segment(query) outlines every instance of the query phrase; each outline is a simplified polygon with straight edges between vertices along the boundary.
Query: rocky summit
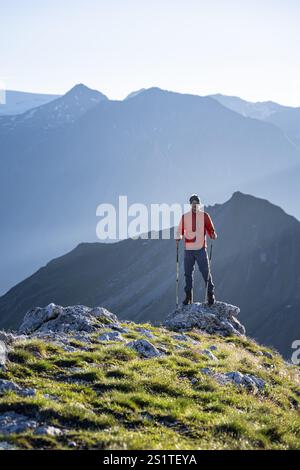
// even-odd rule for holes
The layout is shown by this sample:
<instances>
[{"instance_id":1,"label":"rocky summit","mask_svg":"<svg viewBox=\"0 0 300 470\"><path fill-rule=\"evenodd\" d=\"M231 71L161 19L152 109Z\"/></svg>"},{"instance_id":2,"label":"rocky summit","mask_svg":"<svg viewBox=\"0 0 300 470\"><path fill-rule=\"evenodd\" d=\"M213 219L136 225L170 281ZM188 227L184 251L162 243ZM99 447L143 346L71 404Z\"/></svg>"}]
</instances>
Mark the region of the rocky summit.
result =
<instances>
[{"instance_id":1,"label":"rocky summit","mask_svg":"<svg viewBox=\"0 0 300 470\"><path fill-rule=\"evenodd\" d=\"M239 335L245 335L245 327L235 318L240 312L239 307L222 302L216 302L211 306L204 303L194 303L190 305L180 307L169 315L164 322L164 326L175 331L185 331L197 328L211 334L218 334L222 336Z\"/></svg>"},{"instance_id":2,"label":"rocky summit","mask_svg":"<svg viewBox=\"0 0 300 470\"><path fill-rule=\"evenodd\" d=\"M92 308L82 305L64 307L53 304L32 309L25 314L22 324L17 332L0 331L0 449L183 449L300 449L300 368L286 362L277 352L258 344L246 336L245 329L237 319L239 308L223 302L217 302L212 306L198 303L177 309L166 317L160 326L121 320L113 313L102 307Z\"/></svg>"}]
</instances>

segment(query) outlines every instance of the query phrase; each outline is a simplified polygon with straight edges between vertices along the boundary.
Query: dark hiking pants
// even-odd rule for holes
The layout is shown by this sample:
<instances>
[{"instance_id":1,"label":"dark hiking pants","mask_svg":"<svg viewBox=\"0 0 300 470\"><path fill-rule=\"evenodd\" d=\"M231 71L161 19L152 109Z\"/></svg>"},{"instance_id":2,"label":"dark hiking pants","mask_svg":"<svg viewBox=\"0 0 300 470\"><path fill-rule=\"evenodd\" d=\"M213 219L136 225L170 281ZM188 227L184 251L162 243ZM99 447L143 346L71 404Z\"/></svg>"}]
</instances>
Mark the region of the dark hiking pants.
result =
<instances>
[{"instance_id":1,"label":"dark hiking pants","mask_svg":"<svg viewBox=\"0 0 300 470\"><path fill-rule=\"evenodd\" d=\"M197 262L200 271L206 284L208 278L208 294L214 294L214 286L211 274L209 274L209 262L207 254L206 248L195 250L191 250L185 249L184 256L184 261L185 279L186 283L185 290L190 291L193 287L193 275L195 262Z\"/></svg>"}]
</instances>

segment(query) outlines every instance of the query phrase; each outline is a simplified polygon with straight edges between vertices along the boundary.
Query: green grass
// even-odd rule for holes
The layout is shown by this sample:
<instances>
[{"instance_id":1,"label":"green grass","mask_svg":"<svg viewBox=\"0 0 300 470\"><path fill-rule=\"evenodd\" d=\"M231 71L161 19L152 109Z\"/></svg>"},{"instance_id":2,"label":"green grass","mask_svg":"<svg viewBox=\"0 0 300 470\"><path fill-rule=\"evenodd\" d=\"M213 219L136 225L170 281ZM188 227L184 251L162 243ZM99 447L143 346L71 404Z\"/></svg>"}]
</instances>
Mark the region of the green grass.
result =
<instances>
[{"instance_id":1,"label":"green grass","mask_svg":"<svg viewBox=\"0 0 300 470\"><path fill-rule=\"evenodd\" d=\"M23 397L9 391L0 397L0 412L14 411L61 428L65 433L58 437L34 435L30 432L8 436L0 435L0 440L5 440L23 449L69 449L69 442L76 442L76 449L265 449L300 449L300 377L299 368L287 365L279 354L264 347L247 338L223 338L192 331L186 335L197 342L174 340L172 332L146 324L140 325L154 333L151 343L167 348L167 354L161 357L146 360L141 358L123 343L102 343L97 341L97 335L91 335L92 342L87 349L68 353L58 346L38 340L20 341L9 354L8 368L1 372L0 378L12 380L23 387L35 388L37 392L34 397ZM253 393L230 384L223 387L214 379L201 373L202 367L208 367L216 372L239 371L253 374L265 380L268 385L261 393ZM122 335L127 341L143 337L134 324L124 325L130 332ZM211 361L202 351L212 345L218 346L214 352L219 362ZM269 351L274 355L272 359L259 354L259 351ZM176 348L179 343L183 349Z\"/></svg>"}]
</instances>

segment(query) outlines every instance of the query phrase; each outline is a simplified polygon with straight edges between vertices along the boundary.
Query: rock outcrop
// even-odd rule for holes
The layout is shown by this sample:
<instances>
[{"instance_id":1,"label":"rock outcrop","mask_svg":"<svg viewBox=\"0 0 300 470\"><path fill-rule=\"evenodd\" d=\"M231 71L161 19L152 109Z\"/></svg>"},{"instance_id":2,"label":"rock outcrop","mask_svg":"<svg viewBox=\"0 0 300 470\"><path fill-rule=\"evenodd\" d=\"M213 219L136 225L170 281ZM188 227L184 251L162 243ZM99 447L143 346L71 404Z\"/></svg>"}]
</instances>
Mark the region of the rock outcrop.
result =
<instances>
[{"instance_id":1,"label":"rock outcrop","mask_svg":"<svg viewBox=\"0 0 300 470\"><path fill-rule=\"evenodd\" d=\"M6 344L2 341L0 341L0 368L5 366L7 359L7 348Z\"/></svg>"},{"instance_id":2,"label":"rock outcrop","mask_svg":"<svg viewBox=\"0 0 300 470\"><path fill-rule=\"evenodd\" d=\"M120 332L116 331L111 331L109 332L108 332L101 334L98 338L99 341L123 341L123 338Z\"/></svg>"},{"instance_id":3,"label":"rock outcrop","mask_svg":"<svg viewBox=\"0 0 300 470\"><path fill-rule=\"evenodd\" d=\"M34 396L36 392L35 391L34 389L24 388L21 387L17 384L12 381L11 381L0 379L0 396L5 393L11 391L15 392L21 396L25 396L26 397L30 396Z\"/></svg>"},{"instance_id":4,"label":"rock outcrop","mask_svg":"<svg viewBox=\"0 0 300 470\"><path fill-rule=\"evenodd\" d=\"M222 336L226 336L235 335L240 336L245 334L245 328L236 318L240 311L239 307L222 302L215 302L215 304L211 306L203 303L194 303L190 305L180 307L170 314L165 320L163 324L169 329L177 331L187 331L196 328L211 334L218 334Z\"/></svg>"},{"instance_id":5,"label":"rock outcrop","mask_svg":"<svg viewBox=\"0 0 300 470\"><path fill-rule=\"evenodd\" d=\"M266 382L262 379L252 374L244 374L239 371L234 371L223 373L219 372L215 373L209 368L204 368L200 371L204 374L213 377L219 384L224 385L229 384L227 383L232 383L237 386L241 386L246 388L254 392L258 392L263 390L266 386Z\"/></svg>"},{"instance_id":6,"label":"rock outcrop","mask_svg":"<svg viewBox=\"0 0 300 470\"><path fill-rule=\"evenodd\" d=\"M119 322L117 316L102 307L91 308L81 305L63 307L52 303L43 308L39 307L33 309L26 313L24 320L19 329L19 334L33 335L42 335L46 333L52 333L57 334L83 332L91 333L97 330L98 326L111 325L118 326Z\"/></svg>"},{"instance_id":7,"label":"rock outcrop","mask_svg":"<svg viewBox=\"0 0 300 470\"><path fill-rule=\"evenodd\" d=\"M24 415L12 411L0 414L0 427L2 435L17 434L31 430L36 434L43 435L58 436L62 434L62 431L58 428L51 426L45 425L33 419L31 419Z\"/></svg>"}]
</instances>

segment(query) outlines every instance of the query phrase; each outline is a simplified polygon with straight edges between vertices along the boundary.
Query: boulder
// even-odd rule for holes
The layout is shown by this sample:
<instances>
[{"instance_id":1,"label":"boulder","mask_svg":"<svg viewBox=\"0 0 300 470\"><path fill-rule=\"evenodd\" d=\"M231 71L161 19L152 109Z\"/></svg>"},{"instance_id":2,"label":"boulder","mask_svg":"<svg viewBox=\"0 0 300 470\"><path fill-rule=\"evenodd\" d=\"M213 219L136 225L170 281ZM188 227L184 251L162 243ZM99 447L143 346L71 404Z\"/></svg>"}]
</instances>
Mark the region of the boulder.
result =
<instances>
[{"instance_id":1,"label":"boulder","mask_svg":"<svg viewBox=\"0 0 300 470\"><path fill-rule=\"evenodd\" d=\"M57 306L52 303L47 306L43 308L37 307L32 309L26 313L22 324L19 329L20 334L30 334L39 329L51 320L57 318L63 311L63 307Z\"/></svg>"},{"instance_id":2,"label":"boulder","mask_svg":"<svg viewBox=\"0 0 300 470\"><path fill-rule=\"evenodd\" d=\"M147 340L143 339L139 339L141 340L136 340L128 343L125 345L135 350L141 357L146 358L150 358L154 357L161 356L163 353L158 350L152 343Z\"/></svg>"},{"instance_id":3,"label":"boulder","mask_svg":"<svg viewBox=\"0 0 300 470\"><path fill-rule=\"evenodd\" d=\"M226 336L235 335L240 336L245 334L245 328L236 318L240 311L239 307L223 302L215 302L215 304L211 306L204 303L199 303L197 302L190 305L180 307L173 312L169 314L163 323L164 326L171 330L178 331L187 331L196 328L210 334L218 334L222 336Z\"/></svg>"},{"instance_id":4,"label":"boulder","mask_svg":"<svg viewBox=\"0 0 300 470\"><path fill-rule=\"evenodd\" d=\"M21 387L13 382L14 381L3 380L5 379L0 379L0 395L6 392L11 391L17 392L21 391Z\"/></svg>"},{"instance_id":5,"label":"boulder","mask_svg":"<svg viewBox=\"0 0 300 470\"><path fill-rule=\"evenodd\" d=\"M2 342L7 345L9 345L13 343L17 338L14 334L6 332L6 331L1 330L0 333L0 342Z\"/></svg>"},{"instance_id":6,"label":"boulder","mask_svg":"<svg viewBox=\"0 0 300 470\"><path fill-rule=\"evenodd\" d=\"M239 386L242 386L252 390L262 390L265 386L266 385L265 381L251 374L244 374L238 371L233 371L235 372L228 372L223 375L230 381Z\"/></svg>"},{"instance_id":7,"label":"boulder","mask_svg":"<svg viewBox=\"0 0 300 470\"><path fill-rule=\"evenodd\" d=\"M123 328L125 327L120 326L120 324L115 324L113 323L109 325L110 328L114 330L119 331L121 333L125 334L129 332L128 328Z\"/></svg>"},{"instance_id":8,"label":"boulder","mask_svg":"<svg viewBox=\"0 0 300 470\"><path fill-rule=\"evenodd\" d=\"M1 434L6 435L25 432L31 430L35 430L38 426L38 422L32 419L31 419L24 415L12 411L0 414L0 429Z\"/></svg>"},{"instance_id":9,"label":"boulder","mask_svg":"<svg viewBox=\"0 0 300 470\"><path fill-rule=\"evenodd\" d=\"M40 426L35 430L35 434L42 435L48 435L53 437L57 437L62 435L64 433L58 428L53 426L43 425L41 426Z\"/></svg>"},{"instance_id":10,"label":"boulder","mask_svg":"<svg viewBox=\"0 0 300 470\"><path fill-rule=\"evenodd\" d=\"M180 334L176 334L172 335L172 338L177 341L181 341L188 342L193 344L197 344L198 342L189 336L183 333L178 333Z\"/></svg>"},{"instance_id":11,"label":"boulder","mask_svg":"<svg viewBox=\"0 0 300 470\"><path fill-rule=\"evenodd\" d=\"M27 397L28 396L34 396L36 393L35 389L27 388L23 388L19 386L19 385L12 381L1 379L0 380L0 395L5 393L11 391L18 393L19 395Z\"/></svg>"},{"instance_id":12,"label":"boulder","mask_svg":"<svg viewBox=\"0 0 300 470\"><path fill-rule=\"evenodd\" d=\"M41 423L22 414L11 411L0 414L0 434L6 435L24 433L22 432L32 431L36 434L54 436L60 436L63 432L58 428Z\"/></svg>"},{"instance_id":13,"label":"boulder","mask_svg":"<svg viewBox=\"0 0 300 470\"><path fill-rule=\"evenodd\" d=\"M255 392L263 390L266 386L266 382L262 379L251 374L244 374L239 371L226 372L226 373L219 372L215 372L209 368L203 368L199 370L202 374L212 376L220 385L225 385L229 383L233 383L234 385L244 387L250 390Z\"/></svg>"},{"instance_id":14,"label":"boulder","mask_svg":"<svg viewBox=\"0 0 300 470\"><path fill-rule=\"evenodd\" d=\"M151 339L152 338L154 337L153 333L149 330L145 328L141 327L137 327L135 331L136 331L143 335L144 336L145 336Z\"/></svg>"},{"instance_id":15,"label":"boulder","mask_svg":"<svg viewBox=\"0 0 300 470\"><path fill-rule=\"evenodd\" d=\"M120 323L115 315L102 307L91 308L81 305L62 307L52 303L43 308L39 307L34 308L26 313L24 320L19 330L20 334L34 335L43 333L42 334L50 332L55 334L60 333L71 333L84 332L91 333L97 330L97 328L102 327L111 323L115 325Z\"/></svg>"},{"instance_id":16,"label":"boulder","mask_svg":"<svg viewBox=\"0 0 300 470\"><path fill-rule=\"evenodd\" d=\"M218 360L216 356L210 351L212 350L206 349L201 352L206 355L209 359L217 362Z\"/></svg>"},{"instance_id":17,"label":"boulder","mask_svg":"<svg viewBox=\"0 0 300 470\"><path fill-rule=\"evenodd\" d=\"M110 331L102 334L98 337L98 341L123 341L123 338L120 332L118 331Z\"/></svg>"}]
</instances>

